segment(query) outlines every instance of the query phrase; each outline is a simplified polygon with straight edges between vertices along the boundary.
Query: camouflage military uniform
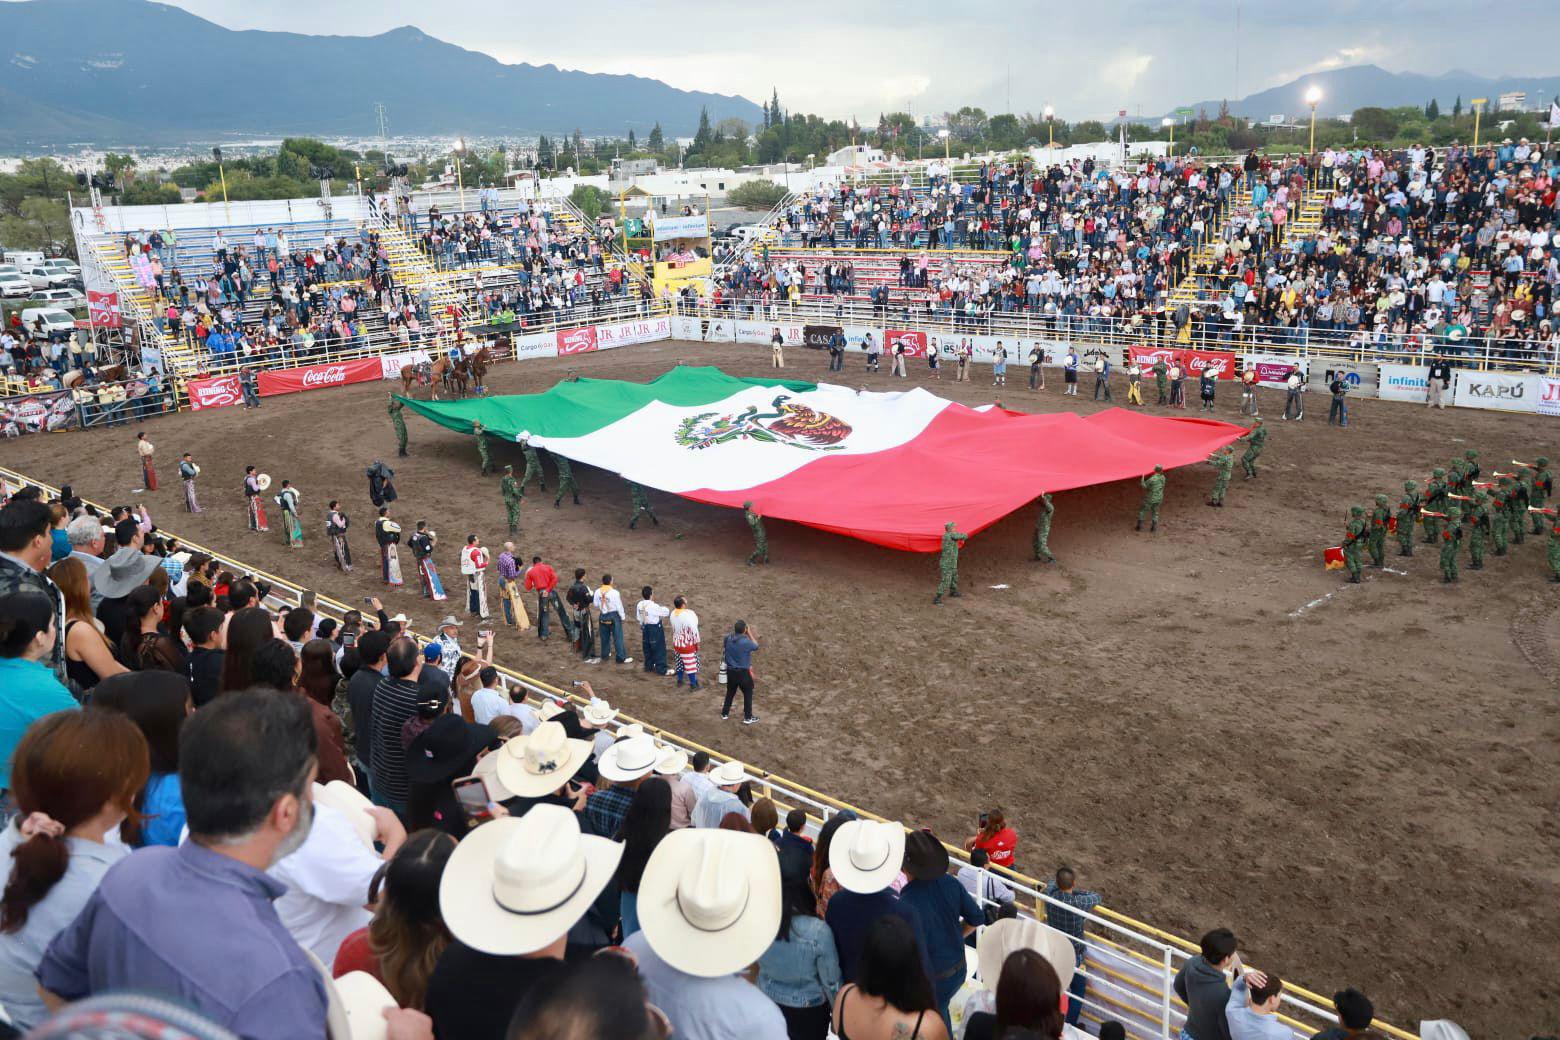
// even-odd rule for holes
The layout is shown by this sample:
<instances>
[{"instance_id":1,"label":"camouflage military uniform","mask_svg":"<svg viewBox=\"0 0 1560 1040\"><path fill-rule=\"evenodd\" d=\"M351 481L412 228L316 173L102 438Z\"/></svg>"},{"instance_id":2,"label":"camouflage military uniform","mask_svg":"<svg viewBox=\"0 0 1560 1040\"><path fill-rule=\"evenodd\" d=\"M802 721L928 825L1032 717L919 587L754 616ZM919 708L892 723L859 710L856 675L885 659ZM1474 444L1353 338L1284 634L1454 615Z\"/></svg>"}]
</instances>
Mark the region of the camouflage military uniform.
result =
<instances>
[{"instance_id":1,"label":"camouflage military uniform","mask_svg":"<svg viewBox=\"0 0 1560 1040\"><path fill-rule=\"evenodd\" d=\"M1445 527L1441 530L1442 546L1440 557L1440 565L1444 583L1456 582L1458 576L1457 557L1463 535L1460 510L1454 507L1449 512Z\"/></svg>"},{"instance_id":2,"label":"camouflage military uniform","mask_svg":"<svg viewBox=\"0 0 1560 1040\"><path fill-rule=\"evenodd\" d=\"M1553 479L1548 469L1549 459L1541 455L1535 461L1535 469L1532 476L1529 497L1529 505L1537 510L1545 507L1549 496L1553 491ZM1532 534L1544 534L1545 516L1539 513L1532 513Z\"/></svg>"},{"instance_id":3,"label":"camouflage military uniform","mask_svg":"<svg viewBox=\"0 0 1560 1040\"><path fill-rule=\"evenodd\" d=\"M1400 546L1399 556L1413 556L1414 521L1418 517L1421 507L1416 481L1410 480L1404 483L1404 492L1396 515L1397 527L1396 533Z\"/></svg>"},{"instance_id":4,"label":"camouflage military uniform","mask_svg":"<svg viewBox=\"0 0 1560 1040\"><path fill-rule=\"evenodd\" d=\"M967 536L956 531L953 522L947 522L942 538L939 565L940 580L938 589L933 601L934 605L941 602L944 594L959 597L957 572L959 551Z\"/></svg>"},{"instance_id":5,"label":"camouflage military uniform","mask_svg":"<svg viewBox=\"0 0 1560 1040\"><path fill-rule=\"evenodd\" d=\"M1140 506L1136 529L1141 530L1144 517L1151 517L1151 532L1156 531L1164 495L1165 479L1162 466L1156 466L1154 472L1140 479L1140 485L1146 490Z\"/></svg>"},{"instance_id":6,"label":"camouflage military uniform","mask_svg":"<svg viewBox=\"0 0 1560 1040\"><path fill-rule=\"evenodd\" d=\"M1054 511L1051 494L1045 493L1040 496L1040 503L1034 537L1034 557L1036 561L1056 562L1048 547L1048 539Z\"/></svg>"},{"instance_id":7,"label":"camouflage military uniform","mask_svg":"<svg viewBox=\"0 0 1560 1040\"><path fill-rule=\"evenodd\" d=\"M1367 525L1365 520L1363 507L1353 506L1350 510L1350 517L1347 522L1342 548L1345 563L1350 575L1350 583L1361 583L1361 544L1367 537Z\"/></svg>"},{"instance_id":8,"label":"camouflage military uniform","mask_svg":"<svg viewBox=\"0 0 1560 1040\"><path fill-rule=\"evenodd\" d=\"M1445 482L1446 470L1437 467L1433 472L1432 478L1427 484L1424 508L1427 512L1446 513L1448 489ZM1424 526L1427 543L1439 543L1441 540L1439 536L1441 521L1438 517L1424 516Z\"/></svg>"},{"instance_id":9,"label":"camouflage military uniform","mask_svg":"<svg viewBox=\"0 0 1560 1040\"><path fill-rule=\"evenodd\" d=\"M540 490L545 492L546 488L544 472L537 449L527 440L522 441L522 449L525 459L525 468L520 483L522 497L534 476Z\"/></svg>"},{"instance_id":10,"label":"camouflage military uniform","mask_svg":"<svg viewBox=\"0 0 1560 1040\"><path fill-rule=\"evenodd\" d=\"M1168 403L1168 386L1167 375L1168 369L1163 358L1157 358L1152 368L1158 397L1157 404L1163 406Z\"/></svg>"},{"instance_id":11,"label":"camouflage military uniform","mask_svg":"<svg viewBox=\"0 0 1560 1040\"><path fill-rule=\"evenodd\" d=\"M1367 541L1367 546L1374 567L1381 568L1385 566L1385 546L1388 526L1392 513L1387 496L1379 493L1375 498L1375 505L1370 514L1370 523Z\"/></svg>"},{"instance_id":12,"label":"camouflage military uniform","mask_svg":"<svg viewBox=\"0 0 1560 1040\"><path fill-rule=\"evenodd\" d=\"M520 513L521 503L524 497L519 485L512 473L512 466L506 464L501 482L501 493L506 510L509 533L514 534L519 533Z\"/></svg>"},{"instance_id":13,"label":"camouflage military uniform","mask_svg":"<svg viewBox=\"0 0 1560 1040\"><path fill-rule=\"evenodd\" d=\"M1482 488L1474 493L1474 501L1469 508L1467 534L1471 570L1483 569L1484 552L1490 531L1490 520L1489 497Z\"/></svg>"},{"instance_id":14,"label":"camouflage military uniform","mask_svg":"<svg viewBox=\"0 0 1560 1040\"><path fill-rule=\"evenodd\" d=\"M1245 480L1257 477L1256 461L1265 448L1265 444L1268 434L1262 420L1257 418L1247 438L1247 447L1241 459Z\"/></svg>"},{"instance_id":15,"label":"camouflage military uniform","mask_svg":"<svg viewBox=\"0 0 1560 1040\"><path fill-rule=\"evenodd\" d=\"M554 455L555 461L558 468L559 485L555 499L555 508L559 507L566 494L572 494L572 499L575 505L580 504L578 491L578 487L573 476L571 466L568 459L560 455Z\"/></svg>"},{"instance_id":16,"label":"camouflage military uniform","mask_svg":"<svg viewBox=\"0 0 1560 1040\"><path fill-rule=\"evenodd\" d=\"M658 526L659 522L651 508L645 489L636 482L628 481L631 496L632 510L631 519L629 525L631 529L635 528L640 515L648 515L654 524Z\"/></svg>"},{"instance_id":17,"label":"camouflage military uniform","mask_svg":"<svg viewBox=\"0 0 1560 1040\"><path fill-rule=\"evenodd\" d=\"M1503 479L1489 492L1490 531L1495 556L1506 556L1508 551L1509 521L1510 515L1507 500L1509 489L1509 479Z\"/></svg>"},{"instance_id":18,"label":"camouflage military uniform","mask_svg":"<svg viewBox=\"0 0 1560 1040\"><path fill-rule=\"evenodd\" d=\"M407 430L404 418L404 404L392 396L388 405L388 413L392 422L398 445L398 455L404 457L408 455L407 448Z\"/></svg>"},{"instance_id":19,"label":"camouflage military uniform","mask_svg":"<svg viewBox=\"0 0 1560 1040\"><path fill-rule=\"evenodd\" d=\"M480 461L480 475L487 475L495 469L491 455L491 448L483 425L479 422L473 422L473 430Z\"/></svg>"},{"instance_id":20,"label":"camouflage military uniform","mask_svg":"<svg viewBox=\"0 0 1560 1040\"><path fill-rule=\"evenodd\" d=\"M750 565L757 563L768 564L769 560L767 538L762 517L753 510L751 501L743 503L744 517L752 532L756 548L746 561Z\"/></svg>"},{"instance_id":21,"label":"camouflage military uniform","mask_svg":"<svg viewBox=\"0 0 1560 1040\"><path fill-rule=\"evenodd\" d=\"M1235 461L1232 446L1227 446L1209 457L1208 462L1216 468L1216 475L1208 505L1222 508Z\"/></svg>"}]
</instances>

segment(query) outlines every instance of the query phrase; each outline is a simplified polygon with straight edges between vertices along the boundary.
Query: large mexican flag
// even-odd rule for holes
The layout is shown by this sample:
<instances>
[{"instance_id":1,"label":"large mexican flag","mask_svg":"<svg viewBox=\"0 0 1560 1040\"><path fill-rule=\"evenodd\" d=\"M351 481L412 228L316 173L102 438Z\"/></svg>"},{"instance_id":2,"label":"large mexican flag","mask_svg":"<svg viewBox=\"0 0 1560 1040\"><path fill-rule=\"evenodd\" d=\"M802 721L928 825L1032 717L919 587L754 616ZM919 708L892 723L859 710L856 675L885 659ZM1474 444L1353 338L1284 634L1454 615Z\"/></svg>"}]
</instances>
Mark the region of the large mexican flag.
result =
<instances>
[{"instance_id":1,"label":"large mexican flag","mask_svg":"<svg viewBox=\"0 0 1560 1040\"><path fill-rule=\"evenodd\" d=\"M713 367L678 367L647 384L595 379L561 383L545 393L438 402L402 399L408 408L450 429L469 434L479 421L489 434L510 440L526 439L554 453L693 500L734 508L749 500L759 512L906 551L935 551L948 520L971 535L1048 491L1052 492L1145 475L1157 464L1170 468L1200 461L1244 432L1241 426L1206 419L1153 417L1116 408L1083 417L1069 413L1032 415L993 408L972 409L918 389L896 392L864 392L829 384L732 377Z\"/></svg>"}]
</instances>

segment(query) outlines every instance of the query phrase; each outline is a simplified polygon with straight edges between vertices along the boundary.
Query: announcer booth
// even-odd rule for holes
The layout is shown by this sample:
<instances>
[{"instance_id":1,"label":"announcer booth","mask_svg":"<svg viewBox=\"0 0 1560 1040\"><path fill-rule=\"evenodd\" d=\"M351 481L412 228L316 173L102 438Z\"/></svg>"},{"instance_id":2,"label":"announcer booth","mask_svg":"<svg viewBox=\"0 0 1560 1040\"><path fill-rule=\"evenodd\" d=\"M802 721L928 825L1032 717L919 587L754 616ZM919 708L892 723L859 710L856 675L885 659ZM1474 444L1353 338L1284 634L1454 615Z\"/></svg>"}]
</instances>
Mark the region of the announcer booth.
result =
<instances>
[{"instance_id":1,"label":"announcer booth","mask_svg":"<svg viewBox=\"0 0 1560 1040\"><path fill-rule=\"evenodd\" d=\"M641 259L658 298L678 293L690 286L699 296L710 293L713 273L712 243L708 195L703 200L702 210L697 201L650 195L635 187L619 196L620 221L623 231L625 251Z\"/></svg>"}]
</instances>

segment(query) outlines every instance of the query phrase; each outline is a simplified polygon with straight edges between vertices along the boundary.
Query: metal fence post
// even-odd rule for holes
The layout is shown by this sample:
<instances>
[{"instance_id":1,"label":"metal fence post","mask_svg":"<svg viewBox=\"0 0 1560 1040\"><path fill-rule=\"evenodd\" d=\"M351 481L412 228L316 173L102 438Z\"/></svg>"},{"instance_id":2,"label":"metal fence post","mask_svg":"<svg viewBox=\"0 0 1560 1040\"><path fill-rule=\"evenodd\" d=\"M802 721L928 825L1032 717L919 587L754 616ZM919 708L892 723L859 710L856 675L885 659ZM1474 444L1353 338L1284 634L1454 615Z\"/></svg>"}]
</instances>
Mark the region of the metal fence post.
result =
<instances>
[{"instance_id":1,"label":"metal fence post","mask_svg":"<svg viewBox=\"0 0 1560 1040\"><path fill-rule=\"evenodd\" d=\"M1161 1040L1170 1040L1171 1034L1171 998L1174 976L1171 948L1167 945L1162 948L1163 956L1161 1004Z\"/></svg>"}]
</instances>

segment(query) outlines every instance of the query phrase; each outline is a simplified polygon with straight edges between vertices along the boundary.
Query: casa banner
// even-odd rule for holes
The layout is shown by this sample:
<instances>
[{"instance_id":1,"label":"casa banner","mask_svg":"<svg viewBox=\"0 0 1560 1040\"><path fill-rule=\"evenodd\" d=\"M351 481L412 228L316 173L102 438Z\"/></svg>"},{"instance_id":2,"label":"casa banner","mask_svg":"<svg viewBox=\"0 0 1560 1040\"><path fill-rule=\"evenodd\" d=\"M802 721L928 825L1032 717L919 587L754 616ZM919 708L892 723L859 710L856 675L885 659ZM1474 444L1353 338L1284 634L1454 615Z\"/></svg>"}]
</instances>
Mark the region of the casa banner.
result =
<instances>
[{"instance_id":1,"label":"casa banner","mask_svg":"<svg viewBox=\"0 0 1560 1040\"><path fill-rule=\"evenodd\" d=\"M1236 378L1236 356L1233 352L1205 351L1183 348L1152 348L1145 346L1130 346L1128 356L1147 371L1151 368L1158 359L1163 358L1167 366L1178 360L1190 379L1200 378L1205 371L1211 372L1219 380L1231 380Z\"/></svg>"},{"instance_id":2,"label":"casa banner","mask_svg":"<svg viewBox=\"0 0 1560 1040\"><path fill-rule=\"evenodd\" d=\"M373 357L348 361L276 370L261 371L258 375L259 396L267 397L323 388L342 386L355 383L377 381L383 378L383 366L380 358Z\"/></svg>"},{"instance_id":3,"label":"casa banner","mask_svg":"<svg viewBox=\"0 0 1560 1040\"><path fill-rule=\"evenodd\" d=\"M240 377L236 374L189 380L186 384L186 390L191 410L226 407L241 403L243 398Z\"/></svg>"},{"instance_id":4,"label":"casa banner","mask_svg":"<svg viewBox=\"0 0 1560 1040\"><path fill-rule=\"evenodd\" d=\"M843 327L836 325L804 325L803 330L803 345L809 348L818 349L827 349L833 337L837 334L843 336Z\"/></svg>"},{"instance_id":5,"label":"casa banner","mask_svg":"<svg viewBox=\"0 0 1560 1040\"><path fill-rule=\"evenodd\" d=\"M69 390L52 393L0 398L0 435L11 437L27 434L72 429L79 427L79 411Z\"/></svg>"},{"instance_id":6,"label":"casa banner","mask_svg":"<svg viewBox=\"0 0 1560 1040\"><path fill-rule=\"evenodd\" d=\"M105 292L88 290L87 295L90 327L99 328L121 328L121 317L119 307L119 297L117 292Z\"/></svg>"}]
</instances>

